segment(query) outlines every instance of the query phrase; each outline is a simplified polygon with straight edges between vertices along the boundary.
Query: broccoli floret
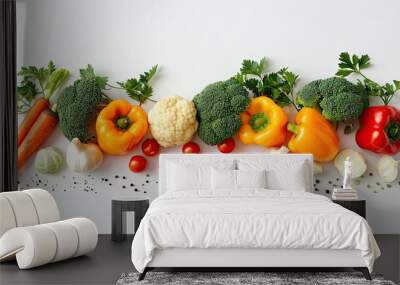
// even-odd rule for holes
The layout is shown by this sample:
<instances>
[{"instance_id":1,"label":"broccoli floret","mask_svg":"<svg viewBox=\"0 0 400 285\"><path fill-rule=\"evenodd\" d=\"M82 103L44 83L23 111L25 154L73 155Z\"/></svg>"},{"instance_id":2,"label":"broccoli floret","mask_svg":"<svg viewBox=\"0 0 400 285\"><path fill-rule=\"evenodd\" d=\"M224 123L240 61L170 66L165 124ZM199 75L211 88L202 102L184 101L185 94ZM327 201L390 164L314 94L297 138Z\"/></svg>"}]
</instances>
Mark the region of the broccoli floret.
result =
<instances>
[{"instance_id":1,"label":"broccoli floret","mask_svg":"<svg viewBox=\"0 0 400 285\"><path fill-rule=\"evenodd\" d=\"M300 106L317 108L321 109L323 116L331 121L346 121L356 119L360 117L363 111L369 104L368 96L367 95L363 88L350 82L343 78L339 77L332 77L326 79L313 81L303 87L303 88L299 93L296 99L297 102Z\"/></svg>"},{"instance_id":2,"label":"broccoli floret","mask_svg":"<svg viewBox=\"0 0 400 285\"><path fill-rule=\"evenodd\" d=\"M296 98L296 103L301 106L310 107L314 107L318 106L319 102L321 99L322 95L320 94L319 87L322 80L316 80L309 83L303 87Z\"/></svg>"},{"instance_id":3,"label":"broccoli floret","mask_svg":"<svg viewBox=\"0 0 400 285\"><path fill-rule=\"evenodd\" d=\"M197 117L199 122L198 135L204 142L210 145L215 145L220 143L224 140L233 136L238 131L242 124L240 117L240 113L244 112L249 104L248 91L234 80L230 79L230 80L218 82L208 85L205 89L194 97L193 100L197 110Z\"/></svg>"},{"instance_id":4,"label":"broccoli floret","mask_svg":"<svg viewBox=\"0 0 400 285\"><path fill-rule=\"evenodd\" d=\"M322 115L329 120L334 122L339 121L346 121L351 120L360 116L364 109L364 104L362 96L355 96L354 93L348 92L343 92L336 95L337 96L328 97L324 97L320 103L320 106L322 110Z\"/></svg>"},{"instance_id":5,"label":"broccoli floret","mask_svg":"<svg viewBox=\"0 0 400 285\"><path fill-rule=\"evenodd\" d=\"M64 92L60 96L57 101L57 111L60 123L60 128L64 135L70 140L77 137L83 142L90 140L94 135L93 131L90 126L93 123L97 113L97 107L101 104L106 103L107 99L103 96L102 91L94 78L90 79L82 79L75 81L73 85L66 88Z\"/></svg>"}]
</instances>

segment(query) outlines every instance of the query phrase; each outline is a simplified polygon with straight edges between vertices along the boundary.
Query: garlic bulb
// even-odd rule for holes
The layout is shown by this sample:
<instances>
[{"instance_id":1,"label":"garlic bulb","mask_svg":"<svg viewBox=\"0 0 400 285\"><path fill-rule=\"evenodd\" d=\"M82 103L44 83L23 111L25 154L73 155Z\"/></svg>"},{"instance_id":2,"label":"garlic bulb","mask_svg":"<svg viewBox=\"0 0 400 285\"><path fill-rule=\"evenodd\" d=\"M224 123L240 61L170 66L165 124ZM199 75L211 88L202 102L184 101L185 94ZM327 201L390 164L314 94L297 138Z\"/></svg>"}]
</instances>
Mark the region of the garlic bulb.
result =
<instances>
[{"instance_id":1,"label":"garlic bulb","mask_svg":"<svg viewBox=\"0 0 400 285\"><path fill-rule=\"evenodd\" d=\"M67 149L66 158L67 164L70 169L75 172L79 172L79 173L92 171L99 167L103 159L103 155L100 149L96 144L92 143L88 143L86 144L81 142L78 138L74 138L71 142Z\"/></svg>"},{"instance_id":2,"label":"garlic bulb","mask_svg":"<svg viewBox=\"0 0 400 285\"><path fill-rule=\"evenodd\" d=\"M378 173L383 182L389 183L395 181L398 175L398 173L399 161L394 160L391 156L387 155L383 155L379 160L377 166Z\"/></svg>"}]
</instances>

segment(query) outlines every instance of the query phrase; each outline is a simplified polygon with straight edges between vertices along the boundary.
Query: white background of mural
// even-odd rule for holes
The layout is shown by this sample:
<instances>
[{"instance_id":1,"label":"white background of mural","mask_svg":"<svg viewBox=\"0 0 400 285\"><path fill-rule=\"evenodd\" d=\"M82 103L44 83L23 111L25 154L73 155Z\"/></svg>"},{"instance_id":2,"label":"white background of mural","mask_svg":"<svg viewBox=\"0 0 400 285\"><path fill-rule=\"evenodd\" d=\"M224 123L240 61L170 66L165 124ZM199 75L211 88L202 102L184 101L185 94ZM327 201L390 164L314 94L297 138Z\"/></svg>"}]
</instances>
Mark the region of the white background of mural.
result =
<instances>
[{"instance_id":1,"label":"white background of mural","mask_svg":"<svg viewBox=\"0 0 400 285\"><path fill-rule=\"evenodd\" d=\"M18 1L18 65L44 65L50 59L74 72L71 80L77 79L78 69L90 62L99 74L108 75L112 81L122 80L137 75L157 63L161 67L157 77L153 82L155 99L177 94L190 99L209 83L228 78L239 70L242 58L258 59L265 56L271 59L271 71L286 66L302 76L299 87L314 79L328 77L336 72L339 52L346 50L352 53L369 53L375 66L367 73L379 82L400 79L400 40L395 35L398 25L399 1L392 0L384 1L294 1L237 1L221 0L186 1L172 0L168 1L144 0L137 1L123 0L110 1L102 0L67 1L57 0ZM40 187L51 191L58 203L63 217L84 216L95 220L101 233L110 233L111 197L120 196L148 197L152 199L157 196L157 158L148 158L149 167L141 174L132 174L128 168L129 155L120 157L105 156L104 164L95 172L88 175L77 175L65 168L57 175L36 175L31 161L20 177L20 188ZM378 155L362 151L368 162L368 171L357 187L361 198L366 198L368 219L375 233L400 233L400 178L389 184L382 183L374 170ZM333 184L340 184L341 178L334 168L329 165L315 183L316 192L327 195L326 190L332 191ZM53 145L65 151L68 142L57 128L45 145ZM342 148L360 149L355 145L353 135L344 136L340 128ZM237 140L236 152L262 152L263 148L242 146ZM128 98L125 94L112 91L108 93L114 98ZM216 148L201 144L203 152L216 152ZM161 152L180 152L180 148L172 148ZM399 95L391 104L400 107ZM150 109L153 103L145 103L145 109ZM141 151L137 148L132 155Z\"/></svg>"}]
</instances>

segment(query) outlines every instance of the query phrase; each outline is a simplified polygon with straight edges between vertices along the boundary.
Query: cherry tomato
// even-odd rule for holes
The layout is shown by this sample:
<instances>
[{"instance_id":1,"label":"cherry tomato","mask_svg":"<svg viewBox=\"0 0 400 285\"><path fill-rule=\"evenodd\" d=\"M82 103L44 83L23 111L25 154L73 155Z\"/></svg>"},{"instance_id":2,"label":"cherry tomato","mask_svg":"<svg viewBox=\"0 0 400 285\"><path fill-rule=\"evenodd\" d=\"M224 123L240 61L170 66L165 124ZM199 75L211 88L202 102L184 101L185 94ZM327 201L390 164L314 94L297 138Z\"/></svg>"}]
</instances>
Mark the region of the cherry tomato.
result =
<instances>
[{"instance_id":1,"label":"cherry tomato","mask_svg":"<svg viewBox=\"0 0 400 285\"><path fill-rule=\"evenodd\" d=\"M133 155L129 162L129 167L132 172L139 172L143 171L146 167L147 163L147 161L145 158L145 157L138 155Z\"/></svg>"},{"instance_id":2,"label":"cherry tomato","mask_svg":"<svg viewBox=\"0 0 400 285\"><path fill-rule=\"evenodd\" d=\"M182 146L182 153L188 154L195 153L200 153L200 146L196 143L191 141L187 143Z\"/></svg>"},{"instance_id":3,"label":"cherry tomato","mask_svg":"<svg viewBox=\"0 0 400 285\"><path fill-rule=\"evenodd\" d=\"M229 153L233 151L235 147L235 140L232 138L227 138L229 139L225 139L222 143L218 144L218 148L221 153Z\"/></svg>"},{"instance_id":4,"label":"cherry tomato","mask_svg":"<svg viewBox=\"0 0 400 285\"><path fill-rule=\"evenodd\" d=\"M150 156L154 156L158 154L159 152L160 146L156 140L154 139L147 139L143 142L142 146L142 150L145 155Z\"/></svg>"}]
</instances>

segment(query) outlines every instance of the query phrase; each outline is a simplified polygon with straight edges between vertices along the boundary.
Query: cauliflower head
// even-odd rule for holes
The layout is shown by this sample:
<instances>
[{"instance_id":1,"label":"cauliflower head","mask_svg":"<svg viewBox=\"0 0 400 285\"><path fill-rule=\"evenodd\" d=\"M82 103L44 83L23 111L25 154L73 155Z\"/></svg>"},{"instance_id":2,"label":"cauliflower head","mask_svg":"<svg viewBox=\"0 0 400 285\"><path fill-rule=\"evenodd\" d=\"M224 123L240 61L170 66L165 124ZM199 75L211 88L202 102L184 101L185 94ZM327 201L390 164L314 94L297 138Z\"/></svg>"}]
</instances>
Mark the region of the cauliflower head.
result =
<instances>
[{"instance_id":1,"label":"cauliflower head","mask_svg":"<svg viewBox=\"0 0 400 285\"><path fill-rule=\"evenodd\" d=\"M148 114L148 119L150 127L150 130L153 136L162 147L169 147L178 145L182 145L191 140L191 139L197 130L198 124L196 117L196 109L193 102L187 100L179 96L174 96L165 98L157 102Z\"/></svg>"}]
</instances>

